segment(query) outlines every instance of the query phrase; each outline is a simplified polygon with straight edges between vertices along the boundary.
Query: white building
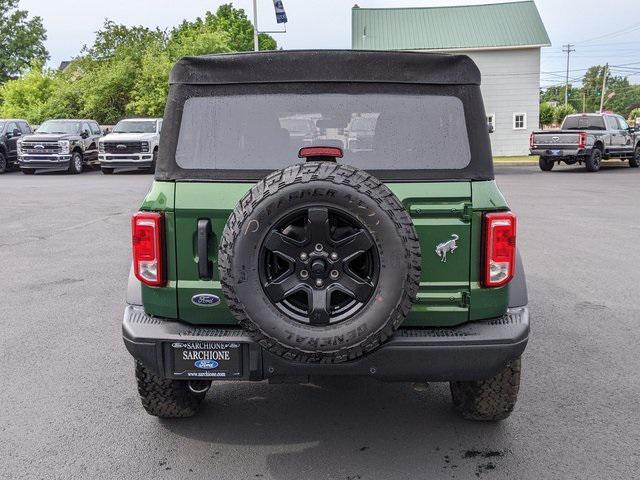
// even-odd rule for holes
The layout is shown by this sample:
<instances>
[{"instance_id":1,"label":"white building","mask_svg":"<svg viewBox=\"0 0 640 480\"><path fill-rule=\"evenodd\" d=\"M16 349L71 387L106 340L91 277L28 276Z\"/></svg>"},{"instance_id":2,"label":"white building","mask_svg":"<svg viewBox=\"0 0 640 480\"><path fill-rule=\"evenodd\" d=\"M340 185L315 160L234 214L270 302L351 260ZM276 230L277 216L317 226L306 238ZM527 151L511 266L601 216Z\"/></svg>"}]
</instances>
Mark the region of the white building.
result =
<instances>
[{"instance_id":1,"label":"white building","mask_svg":"<svg viewBox=\"0 0 640 480\"><path fill-rule=\"evenodd\" d=\"M540 80L540 49L550 45L549 38L534 1L515 2L483 5L419 8L385 8L375 9L352 7L352 49L407 50L443 52L469 55L476 63L482 75L482 91L488 119L494 126L494 132L491 136L493 154L497 156L527 155L529 133L538 128Z\"/></svg>"}]
</instances>

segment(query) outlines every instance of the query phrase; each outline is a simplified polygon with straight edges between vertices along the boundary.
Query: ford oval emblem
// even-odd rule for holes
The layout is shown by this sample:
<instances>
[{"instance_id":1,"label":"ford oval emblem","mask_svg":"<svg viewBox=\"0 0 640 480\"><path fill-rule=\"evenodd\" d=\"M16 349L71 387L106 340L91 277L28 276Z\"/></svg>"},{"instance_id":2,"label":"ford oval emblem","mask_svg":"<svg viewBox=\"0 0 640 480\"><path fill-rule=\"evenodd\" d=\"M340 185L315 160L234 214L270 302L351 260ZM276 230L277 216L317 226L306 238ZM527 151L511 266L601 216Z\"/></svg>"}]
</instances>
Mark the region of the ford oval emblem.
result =
<instances>
[{"instance_id":1,"label":"ford oval emblem","mask_svg":"<svg viewBox=\"0 0 640 480\"><path fill-rule=\"evenodd\" d=\"M221 301L219 297L213 294L197 294L192 297L191 301L194 305L199 306L206 307L210 307L218 305Z\"/></svg>"},{"instance_id":2,"label":"ford oval emblem","mask_svg":"<svg viewBox=\"0 0 640 480\"><path fill-rule=\"evenodd\" d=\"M208 370L214 369L218 367L219 363L215 360L199 360L195 362L194 363L195 367L199 369Z\"/></svg>"}]
</instances>

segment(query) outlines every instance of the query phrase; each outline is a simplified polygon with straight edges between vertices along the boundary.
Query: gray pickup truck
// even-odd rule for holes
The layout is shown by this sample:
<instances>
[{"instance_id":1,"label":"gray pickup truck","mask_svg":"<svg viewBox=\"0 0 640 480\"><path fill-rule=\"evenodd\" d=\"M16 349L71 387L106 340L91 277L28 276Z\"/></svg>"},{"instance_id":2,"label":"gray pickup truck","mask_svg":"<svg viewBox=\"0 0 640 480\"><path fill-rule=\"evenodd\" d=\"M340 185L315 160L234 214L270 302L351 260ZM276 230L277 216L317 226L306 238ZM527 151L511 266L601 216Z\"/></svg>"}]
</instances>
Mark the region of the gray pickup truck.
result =
<instances>
[{"instance_id":1,"label":"gray pickup truck","mask_svg":"<svg viewBox=\"0 0 640 480\"><path fill-rule=\"evenodd\" d=\"M603 159L617 158L628 159L630 167L637 168L640 164L640 138L635 129L629 126L623 117L610 113L597 113L593 114L577 114L567 116L561 126L560 130L537 131L532 133L530 139L530 154L539 156L539 165L542 171L551 171L555 163L563 162L569 165L577 163L584 163L587 170L592 172L599 171Z\"/></svg>"}]
</instances>

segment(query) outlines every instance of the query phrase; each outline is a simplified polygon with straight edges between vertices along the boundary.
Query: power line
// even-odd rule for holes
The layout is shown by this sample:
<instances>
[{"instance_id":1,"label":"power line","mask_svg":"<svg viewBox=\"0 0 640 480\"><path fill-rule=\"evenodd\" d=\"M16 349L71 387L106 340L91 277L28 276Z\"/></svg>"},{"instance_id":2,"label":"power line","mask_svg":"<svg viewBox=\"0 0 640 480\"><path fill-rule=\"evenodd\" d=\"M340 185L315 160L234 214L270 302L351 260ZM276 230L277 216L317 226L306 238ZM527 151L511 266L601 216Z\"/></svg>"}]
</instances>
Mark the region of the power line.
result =
<instances>
[{"instance_id":1,"label":"power line","mask_svg":"<svg viewBox=\"0 0 640 480\"><path fill-rule=\"evenodd\" d=\"M584 40L577 42L579 44L589 43L595 40L598 40L604 38L609 38L614 37L620 35L624 33L629 33L638 29L640 29L640 23L636 23L627 27L611 32L601 35Z\"/></svg>"}]
</instances>

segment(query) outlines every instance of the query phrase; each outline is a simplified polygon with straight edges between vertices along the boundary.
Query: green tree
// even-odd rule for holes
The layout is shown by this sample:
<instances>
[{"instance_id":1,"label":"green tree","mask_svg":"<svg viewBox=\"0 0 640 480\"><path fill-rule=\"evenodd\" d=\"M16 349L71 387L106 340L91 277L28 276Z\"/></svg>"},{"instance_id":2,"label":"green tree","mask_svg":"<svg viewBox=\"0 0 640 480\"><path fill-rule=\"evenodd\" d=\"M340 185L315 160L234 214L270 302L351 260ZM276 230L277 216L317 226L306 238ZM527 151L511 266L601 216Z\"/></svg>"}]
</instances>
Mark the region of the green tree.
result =
<instances>
[{"instance_id":1,"label":"green tree","mask_svg":"<svg viewBox=\"0 0 640 480\"><path fill-rule=\"evenodd\" d=\"M545 90L541 91L540 99L541 103L546 102L555 102L558 104L564 104L565 92L565 84L547 87ZM574 86L570 84L568 92L568 103L573 106L576 110L580 110L582 107L582 89Z\"/></svg>"},{"instance_id":2,"label":"green tree","mask_svg":"<svg viewBox=\"0 0 640 480\"><path fill-rule=\"evenodd\" d=\"M18 9L18 0L0 0L0 84L16 76L35 62L42 63L48 59L48 53L45 48L46 32L40 17L29 18L28 11Z\"/></svg>"},{"instance_id":3,"label":"green tree","mask_svg":"<svg viewBox=\"0 0 640 480\"><path fill-rule=\"evenodd\" d=\"M2 104L0 108L0 116L4 118L24 118L36 123L42 122L46 103L57 87L57 80L54 72L43 68L42 63L35 63L29 72L19 79L9 80L0 87L0 97L2 100Z\"/></svg>"},{"instance_id":4,"label":"green tree","mask_svg":"<svg viewBox=\"0 0 640 480\"><path fill-rule=\"evenodd\" d=\"M635 108L629 112L628 119L630 124L635 126L636 122L636 119L640 119L640 108Z\"/></svg>"},{"instance_id":5,"label":"green tree","mask_svg":"<svg viewBox=\"0 0 640 480\"><path fill-rule=\"evenodd\" d=\"M230 52L253 49L253 29L244 12L228 4L220 7L215 14L207 12L205 16L192 21L185 21L168 33L140 26L126 26L107 20L96 34L94 44L84 47L81 53L64 72L53 72L36 65L21 79L15 80L5 87L0 87L0 97L5 100L0 109L5 112L24 112L20 116L37 123L52 117L88 117L104 124L112 124L127 116L162 116L168 90L168 77L175 62L183 56ZM260 44L262 49L274 49L278 46L269 35L260 35ZM32 92L39 81L41 94Z\"/></svg>"},{"instance_id":6,"label":"green tree","mask_svg":"<svg viewBox=\"0 0 640 480\"><path fill-rule=\"evenodd\" d=\"M539 119L540 127L543 128L550 125L554 123L555 114L554 107L547 102L540 103L540 113Z\"/></svg>"},{"instance_id":7,"label":"green tree","mask_svg":"<svg viewBox=\"0 0 640 480\"><path fill-rule=\"evenodd\" d=\"M554 110L554 120L556 124L561 124L565 117L572 114L576 113L576 109L571 105L561 105L557 106Z\"/></svg>"}]
</instances>

